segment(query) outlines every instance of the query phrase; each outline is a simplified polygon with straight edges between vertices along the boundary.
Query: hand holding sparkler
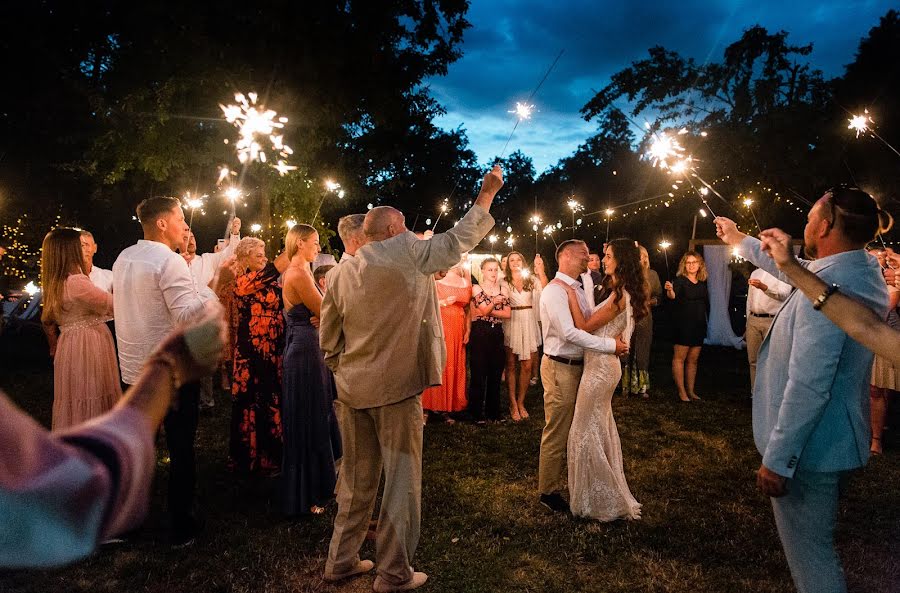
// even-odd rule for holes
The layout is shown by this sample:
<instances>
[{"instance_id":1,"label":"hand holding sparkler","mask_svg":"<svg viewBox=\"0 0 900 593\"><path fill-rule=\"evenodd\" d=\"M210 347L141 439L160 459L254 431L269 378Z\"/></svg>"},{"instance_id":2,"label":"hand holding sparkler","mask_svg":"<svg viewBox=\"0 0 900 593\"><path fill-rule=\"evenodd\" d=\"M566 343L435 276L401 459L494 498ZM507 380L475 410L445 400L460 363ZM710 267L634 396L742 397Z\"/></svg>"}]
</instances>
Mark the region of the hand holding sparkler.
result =
<instances>
[{"instance_id":1,"label":"hand holding sparkler","mask_svg":"<svg viewBox=\"0 0 900 593\"><path fill-rule=\"evenodd\" d=\"M716 226L716 234L722 241L731 246L738 246L747 235L739 231L734 221L725 217L717 217L713 220Z\"/></svg>"},{"instance_id":2,"label":"hand holding sparkler","mask_svg":"<svg viewBox=\"0 0 900 593\"><path fill-rule=\"evenodd\" d=\"M489 210L494 198L503 185L503 171L499 165L494 165L490 172L485 175L482 181L481 189L476 199L475 204Z\"/></svg>"},{"instance_id":3,"label":"hand holding sparkler","mask_svg":"<svg viewBox=\"0 0 900 593\"><path fill-rule=\"evenodd\" d=\"M231 235L239 235L241 227L241 219L235 216L232 220L231 227Z\"/></svg>"}]
</instances>

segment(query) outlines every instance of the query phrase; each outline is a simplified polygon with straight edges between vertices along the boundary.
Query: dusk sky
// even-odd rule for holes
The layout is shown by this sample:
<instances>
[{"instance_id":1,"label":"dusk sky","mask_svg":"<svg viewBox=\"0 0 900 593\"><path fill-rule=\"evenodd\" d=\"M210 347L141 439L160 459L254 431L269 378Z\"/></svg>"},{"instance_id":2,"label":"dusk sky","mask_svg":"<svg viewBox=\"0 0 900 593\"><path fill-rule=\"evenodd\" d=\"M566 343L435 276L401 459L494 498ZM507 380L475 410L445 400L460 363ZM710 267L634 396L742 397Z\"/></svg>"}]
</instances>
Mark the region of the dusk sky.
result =
<instances>
[{"instance_id":1,"label":"dusk sky","mask_svg":"<svg viewBox=\"0 0 900 593\"><path fill-rule=\"evenodd\" d=\"M789 44L815 44L809 61L829 78L843 73L843 66L853 60L859 42L889 9L898 7L895 1L847 0L838 2L747 0L600 2L593 0L544 1L528 0L472 0L468 18L473 26L465 33L462 58L450 66L448 76L429 80L434 97L449 111L437 123L448 130L462 125L481 164L499 154L516 120L507 111L529 95L561 48L566 52L535 98L536 111L532 119L519 125L507 151L521 150L532 158L539 173L574 151L597 127L581 118L578 111L614 74L634 61L646 58L648 49L657 44L700 62L721 60L725 46L737 40L744 30L758 23L771 31L786 30Z\"/></svg>"}]
</instances>

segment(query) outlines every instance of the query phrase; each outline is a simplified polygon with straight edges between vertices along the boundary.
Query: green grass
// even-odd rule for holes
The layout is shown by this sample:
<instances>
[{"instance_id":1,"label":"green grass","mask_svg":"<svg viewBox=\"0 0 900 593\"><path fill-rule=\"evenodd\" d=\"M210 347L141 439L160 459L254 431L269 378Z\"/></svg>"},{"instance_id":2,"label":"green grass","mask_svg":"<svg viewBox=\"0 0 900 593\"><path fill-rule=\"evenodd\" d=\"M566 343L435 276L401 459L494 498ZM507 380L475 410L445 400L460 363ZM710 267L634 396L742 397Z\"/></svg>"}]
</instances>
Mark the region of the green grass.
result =
<instances>
[{"instance_id":1,"label":"green grass","mask_svg":"<svg viewBox=\"0 0 900 593\"><path fill-rule=\"evenodd\" d=\"M532 389L527 400L533 417L525 423L490 426L431 424L426 427L422 534L414 565L432 577L423 590L433 592L493 591L752 592L787 592L794 591L774 526L768 501L755 490L754 473L760 462L751 438L747 369L741 351L704 348L698 389L704 402L678 404L668 374L669 349L660 344L653 361L654 397L649 401L616 397L614 404L631 489L644 508L642 521L601 524L570 519L548 512L536 504L536 478L541 422L540 389ZM165 467L155 485L151 514L143 528L122 545L105 547L89 560L59 570L0 572L0 592L139 591L174 593L184 591L371 591L371 575L335 587L321 580L334 508L325 517L290 522L280 516L276 482L249 483L235 479L225 468L229 406L220 397L220 406L200 420L198 504L208 523L203 538L192 548L175 552L167 546L164 509ZM897 549L900 544L900 462L896 435L889 436L887 453L856 474L841 508L837 538L851 591L896 591L900 581ZM0 387L43 422L48 423L53 382L49 368L21 368L0 378ZM373 558L372 544L366 543L362 556Z\"/></svg>"}]
</instances>

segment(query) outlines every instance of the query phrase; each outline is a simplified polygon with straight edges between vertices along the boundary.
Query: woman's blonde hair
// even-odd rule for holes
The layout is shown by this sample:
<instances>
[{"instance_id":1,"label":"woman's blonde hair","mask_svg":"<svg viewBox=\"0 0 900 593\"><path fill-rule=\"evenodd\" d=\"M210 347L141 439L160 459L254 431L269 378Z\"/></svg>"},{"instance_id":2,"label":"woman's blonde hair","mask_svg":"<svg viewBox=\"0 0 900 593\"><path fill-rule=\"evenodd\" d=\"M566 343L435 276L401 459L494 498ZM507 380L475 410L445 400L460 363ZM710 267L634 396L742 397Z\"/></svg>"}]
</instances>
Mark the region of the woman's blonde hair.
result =
<instances>
[{"instance_id":1,"label":"woman's blonde hair","mask_svg":"<svg viewBox=\"0 0 900 593\"><path fill-rule=\"evenodd\" d=\"M235 248L234 253L235 257L243 264L245 259L250 256L251 252L256 248L261 247L265 248L265 242L255 237L243 237Z\"/></svg>"},{"instance_id":2,"label":"woman's blonde hair","mask_svg":"<svg viewBox=\"0 0 900 593\"><path fill-rule=\"evenodd\" d=\"M702 257L698 252L692 250L685 253L680 260L676 276L686 276L686 260L690 257L694 257L699 260L700 266L697 273L697 281L706 281L708 278L708 274L704 259Z\"/></svg>"},{"instance_id":3,"label":"woman's blonde hair","mask_svg":"<svg viewBox=\"0 0 900 593\"><path fill-rule=\"evenodd\" d=\"M41 273L42 302L43 308L41 319L46 324L58 322L62 314L65 283L70 274L79 272L86 274L83 261L83 253L79 231L71 228L58 228L49 232L45 237L42 244Z\"/></svg>"},{"instance_id":4,"label":"woman's blonde hair","mask_svg":"<svg viewBox=\"0 0 900 593\"><path fill-rule=\"evenodd\" d=\"M288 232L285 239L285 249L287 257L290 259L297 253L299 241L308 239L308 238L318 231L312 226L307 224L300 223L293 226Z\"/></svg>"}]
</instances>

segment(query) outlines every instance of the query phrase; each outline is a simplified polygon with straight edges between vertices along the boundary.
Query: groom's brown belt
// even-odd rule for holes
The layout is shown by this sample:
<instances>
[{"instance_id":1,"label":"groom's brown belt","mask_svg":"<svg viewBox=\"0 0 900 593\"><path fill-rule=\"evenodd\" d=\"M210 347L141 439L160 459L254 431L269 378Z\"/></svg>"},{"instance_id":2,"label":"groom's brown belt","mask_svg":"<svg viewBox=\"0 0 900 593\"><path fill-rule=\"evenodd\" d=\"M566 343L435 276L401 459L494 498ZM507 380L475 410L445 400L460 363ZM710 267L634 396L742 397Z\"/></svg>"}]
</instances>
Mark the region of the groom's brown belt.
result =
<instances>
[{"instance_id":1,"label":"groom's brown belt","mask_svg":"<svg viewBox=\"0 0 900 593\"><path fill-rule=\"evenodd\" d=\"M578 366L583 365L583 360L579 359L570 359L554 355L549 355L548 353L547 357L552 360L560 363L572 366Z\"/></svg>"},{"instance_id":2,"label":"groom's brown belt","mask_svg":"<svg viewBox=\"0 0 900 593\"><path fill-rule=\"evenodd\" d=\"M527 305L523 306L511 306L510 309L513 310L525 310L534 308L530 305Z\"/></svg>"}]
</instances>

